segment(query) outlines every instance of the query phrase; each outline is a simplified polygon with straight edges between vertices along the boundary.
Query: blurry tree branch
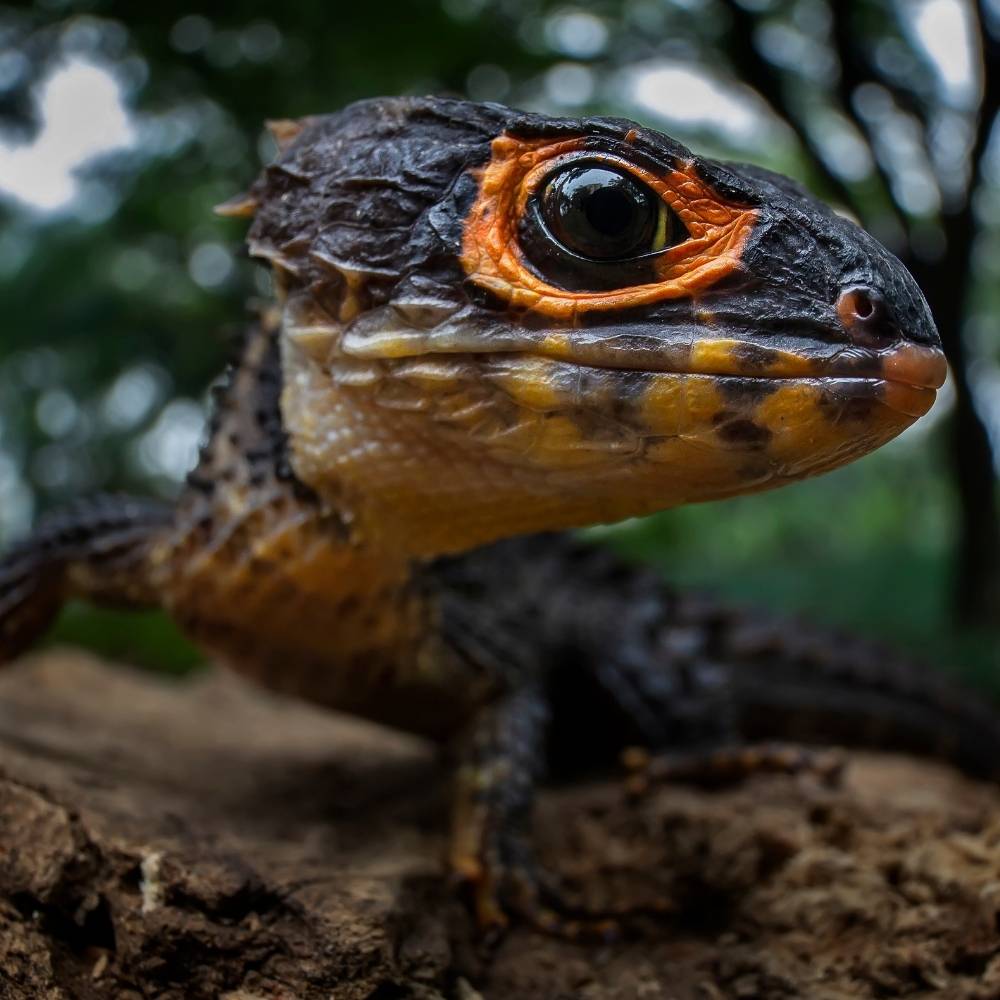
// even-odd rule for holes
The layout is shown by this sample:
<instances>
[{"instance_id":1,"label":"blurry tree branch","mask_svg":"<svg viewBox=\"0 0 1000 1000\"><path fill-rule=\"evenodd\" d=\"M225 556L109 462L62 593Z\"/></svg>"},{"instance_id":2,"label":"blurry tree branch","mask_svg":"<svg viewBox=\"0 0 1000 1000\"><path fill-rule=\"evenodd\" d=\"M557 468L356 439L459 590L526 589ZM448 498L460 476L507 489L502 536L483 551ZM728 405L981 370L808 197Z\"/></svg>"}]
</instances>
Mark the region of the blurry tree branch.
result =
<instances>
[{"instance_id":1,"label":"blurry tree branch","mask_svg":"<svg viewBox=\"0 0 1000 1000\"><path fill-rule=\"evenodd\" d=\"M732 19L732 30L727 41L730 60L739 78L753 88L768 104L774 113L792 129L803 151L807 154L811 169L819 178L830 195L846 205L853 206L856 201L855 192L831 167L815 132L789 98L787 76L781 69L762 55L754 41L759 29L760 15L735 0L725 0Z\"/></svg>"},{"instance_id":2,"label":"blurry tree branch","mask_svg":"<svg viewBox=\"0 0 1000 1000\"><path fill-rule=\"evenodd\" d=\"M731 30L727 40L729 60L737 77L756 91L766 102L777 116L782 118L790 126L801 146L809 156L813 167L833 196L849 205L854 197L849 187L830 167L815 136L804 122L789 108L785 90L786 82L784 73L760 54L754 43L758 16L734 0L726 0L731 16Z\"/></svg>"},{"instance_id":3,"label":"blurry tree branch","mask_svg":"<svg viewBox=\"0 0 1000 1000\"><path fill-rule=\"evenodd\" d=\"M878 147L877 137L870 122L857 112L856 99L861 87L878 81L883 84L868 57L863 39L859 38L853 16L853 5L831 3L831 28L832 42L839 64L837 92L841 112L853 123L859 134L865 137L870 148L880 193L892 212L894 221L901 228L904 242L908 249L912 236L906 214L895 201L893 194L893 180ZM908 100L900 101L900 90L890 86L894 98L912 111L913 103ZM856 198L847 203L863 217L863 209Z\"/></svg>"}]
</instances>

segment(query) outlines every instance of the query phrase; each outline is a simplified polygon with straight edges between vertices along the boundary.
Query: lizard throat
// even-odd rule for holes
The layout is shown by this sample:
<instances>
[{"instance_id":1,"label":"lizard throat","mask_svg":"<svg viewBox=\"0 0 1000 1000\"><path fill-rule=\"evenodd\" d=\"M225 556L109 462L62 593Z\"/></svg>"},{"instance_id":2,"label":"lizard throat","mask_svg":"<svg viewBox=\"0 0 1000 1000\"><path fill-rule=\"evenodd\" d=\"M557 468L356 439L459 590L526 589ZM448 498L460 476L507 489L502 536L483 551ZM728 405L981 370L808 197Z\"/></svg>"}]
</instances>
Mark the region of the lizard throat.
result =
<instances>
[{"instance_id":1,"label":"lizard throat","mask_svg":"<svg viewBox=\"0 0 1000 1000\"><path fill-rule=\"evenodd\" d=\"M600 367L534 354L431 355L362 361L333 350L319 358L291 336L284 336L282 410L294 473L349 521L356 539L401 559L417 559L464 551L505 537L620 520L683 504L767 489L839 466L885 443L928 409L936 393L924 383L937 379L923 363L899 361L859 374L820 377L812 371L774 371L753 377L721 371L723 354L716 351L714 371L635 371L622 367Z\"/></svg>"}]
</instances>

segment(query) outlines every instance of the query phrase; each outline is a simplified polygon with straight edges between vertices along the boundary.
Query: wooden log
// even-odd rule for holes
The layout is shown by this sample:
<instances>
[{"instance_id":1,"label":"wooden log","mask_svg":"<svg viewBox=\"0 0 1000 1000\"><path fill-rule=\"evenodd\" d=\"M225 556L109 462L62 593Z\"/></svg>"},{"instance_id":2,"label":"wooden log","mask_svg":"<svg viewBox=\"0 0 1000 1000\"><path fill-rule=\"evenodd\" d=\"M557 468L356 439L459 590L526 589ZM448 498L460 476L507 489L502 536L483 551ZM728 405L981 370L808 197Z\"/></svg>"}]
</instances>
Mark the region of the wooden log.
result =
<instances>
[{"instance_id":1,"label":"wooden log","mask_svg":"<svg viewBox=\"0 0 1000 1000\"><path fill-rule=\"evenodd\" d=\"M442 873L449 781L432 748L405 737L260 692L219 671L173 683L57 650L15 665L0 675L0 999L153 998L164 1000L477 1000L715 1000L719 998L1000 997L1000 799L995 791L923 761L879 755L853 757L842 787L830 789L808 778L762 777L722 792L663 787L631 803L618 776L545 792L536 824L542 856L583 906L624 912L622 941L604 946L572 944L516 927L492 950L477 942L465 910Z\"/></svg>"}]
</instances>

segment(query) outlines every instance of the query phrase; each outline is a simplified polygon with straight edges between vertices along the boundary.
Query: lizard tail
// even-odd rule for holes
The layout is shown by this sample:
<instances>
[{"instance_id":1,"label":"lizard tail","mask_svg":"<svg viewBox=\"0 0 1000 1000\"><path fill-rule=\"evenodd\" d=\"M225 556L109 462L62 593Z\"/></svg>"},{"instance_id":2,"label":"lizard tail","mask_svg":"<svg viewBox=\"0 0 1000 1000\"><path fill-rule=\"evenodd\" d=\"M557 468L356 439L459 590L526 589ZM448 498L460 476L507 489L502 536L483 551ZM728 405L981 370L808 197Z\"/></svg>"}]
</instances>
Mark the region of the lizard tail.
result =
<instances>
[{"instance_id":1,"label":"lizard tail","mask_svg":"<svg viewBox=\"0 0 1000 1000\"><path fill-rule=\"evenodd\" d=\"M784 620L768 622L733 619L716 630L713 656L726 665L735 726L746 741L777 740L907 752L948 761L971 776L1000 781L1000 708L984 693L964 688L940 670L933 670L879 644Z\"/></svg>"},{"instance_id":2,"label":"lizard tail","mask_svg":"<svg viewBox=\"0 0 1000 1000\"><path fill-rule=\"evenodd\" d=\"M33 533L0 559L0 665L13 659L45 631L67 599L75 597L89 598L104 604L128 607L148 606L158 602L148 559L151 544L172 521L171 507L155 501L110 495L94 497L42 518Z\"/></svg>"}]
</instances>

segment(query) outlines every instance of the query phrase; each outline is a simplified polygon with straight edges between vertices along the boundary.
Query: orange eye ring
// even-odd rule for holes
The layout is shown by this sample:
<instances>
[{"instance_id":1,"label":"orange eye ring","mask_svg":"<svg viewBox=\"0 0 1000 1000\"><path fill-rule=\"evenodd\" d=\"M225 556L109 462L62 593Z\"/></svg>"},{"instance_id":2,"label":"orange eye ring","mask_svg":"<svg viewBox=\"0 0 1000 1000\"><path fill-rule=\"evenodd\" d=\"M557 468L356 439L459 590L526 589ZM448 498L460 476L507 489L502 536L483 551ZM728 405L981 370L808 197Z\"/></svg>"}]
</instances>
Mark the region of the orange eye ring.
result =
<instances>
[{"instance_id":1,"label":"orange eye ring","mask_svg":"<svg viewBox=\"0 0 1000 1000\"><path fill-rule=\"evenodd\" d=\"M554 140L550 137L524 139L504 135L493 140L491 161L478 171L479 190L465 223L461 263L472 283L516 307L530 309L571 324L579 312L628 308L673 298L692 297L738 269L744 245L758 214L752 209L723 200L702 181L691 163L659 175L617 154L585 148L585 137ZM525 258L518 231L530 200L557 171L574 162L583 160L615 167L630 174L656 194L677 215L690 237L656 255L649 280L598 290L566 290L535 271Z\"/></svg>"}]
</instances>

